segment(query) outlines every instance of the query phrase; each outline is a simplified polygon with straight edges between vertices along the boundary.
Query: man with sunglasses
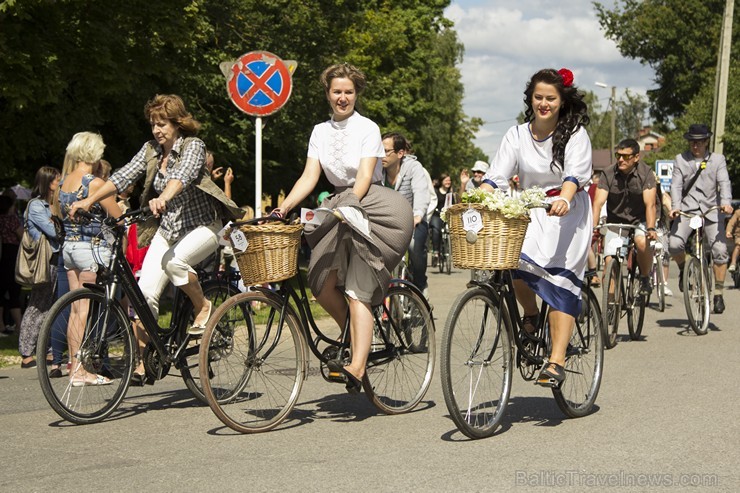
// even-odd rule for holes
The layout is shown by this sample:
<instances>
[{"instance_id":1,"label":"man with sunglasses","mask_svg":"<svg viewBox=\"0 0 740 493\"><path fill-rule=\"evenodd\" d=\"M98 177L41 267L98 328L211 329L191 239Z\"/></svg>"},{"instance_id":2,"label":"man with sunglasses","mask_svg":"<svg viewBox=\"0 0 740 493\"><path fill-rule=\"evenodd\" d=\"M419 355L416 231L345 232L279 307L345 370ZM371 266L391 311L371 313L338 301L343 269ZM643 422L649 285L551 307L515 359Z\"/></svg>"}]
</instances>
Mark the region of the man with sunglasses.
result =
<instances>
[{"instance_id":1,"label":"man with sunglasses","mask_svg":"<svg viewBox=\"0 0 740 493\"><path fill-rule=\"evenodd\" d=\"M651 168L641 161L639 144L633 139L624 139L617 145L615 154L616 164L605 169L600 178L593 202L593 209L598 211L606 202L607 223L614 223L640 225L643 229L635 229L634 242L637 249L637 260L641 276L640 283L640 292L645 296L649 295L652 289L649 273L651 269L653 253L648 240L657 240L656 223L656 196L657 192L655 176ZM616 252L610 245L612 239L617 237L618 231L609 229L604 239L604 253L606 257L605 266ZM598 232L599 214L594 214L594 231Z\"/></svg>"},{"instance_id":2,"label":"man with sunglasses","mask_svg":"<svg viewBox=\"0 0 740 493\"><path fill-rule=\"evenodd\" d=\"M685 261L685 248L687 240L692 230L686 217L677 215L679 211L690 213L698 213L720 204L723 213L732 214L731 198L732 192L725 157L720 154L709 152L709 139L712 133L706 124L692 124L684 137L689 142L689 150L677 155L672 174L671 191L671 214L674 218L669 239L669 252L677 263L679 268L679 287L682 291L683 268ZM715 281L713 302L714 313L721 314L725 309L723 294L723 287L729 258L725 241L724 228L719 227L719 214L716 209L705 218L704 229L705 237L711 246L714 264L713 266Z\"/></svg>"}]
</instances>

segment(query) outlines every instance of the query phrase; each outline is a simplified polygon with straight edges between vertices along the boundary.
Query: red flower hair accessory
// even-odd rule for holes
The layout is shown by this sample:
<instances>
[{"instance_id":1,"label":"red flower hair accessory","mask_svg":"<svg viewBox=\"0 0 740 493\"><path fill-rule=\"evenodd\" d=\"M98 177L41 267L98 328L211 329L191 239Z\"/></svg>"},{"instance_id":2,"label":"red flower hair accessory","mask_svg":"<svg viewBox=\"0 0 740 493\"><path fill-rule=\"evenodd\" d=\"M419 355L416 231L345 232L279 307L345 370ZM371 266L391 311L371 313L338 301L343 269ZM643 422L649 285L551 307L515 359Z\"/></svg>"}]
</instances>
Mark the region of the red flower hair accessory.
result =
<instances>
[{"instance_id":1,"label":"red flower hair accessory","mask_svg":"<svg viewBox=\"0 0 740 493\"><path fill-rule=\"evenodd\" d=\"M558 72L561 76L563 80L563 85L564 87L568 87L572 86L574 80L574 76L573 74L569 69L565 68L561 68Z\"/></svg>"}]
</instances>

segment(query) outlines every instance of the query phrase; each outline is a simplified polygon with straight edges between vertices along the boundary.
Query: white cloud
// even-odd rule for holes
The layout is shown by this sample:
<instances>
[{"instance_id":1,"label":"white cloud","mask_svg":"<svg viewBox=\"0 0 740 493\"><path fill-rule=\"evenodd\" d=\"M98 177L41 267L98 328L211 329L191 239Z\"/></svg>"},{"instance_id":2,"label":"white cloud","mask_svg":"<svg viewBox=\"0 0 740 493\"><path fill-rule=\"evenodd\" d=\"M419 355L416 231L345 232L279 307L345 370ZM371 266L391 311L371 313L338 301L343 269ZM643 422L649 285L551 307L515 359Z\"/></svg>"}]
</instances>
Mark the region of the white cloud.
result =
<instances>
[{"instance_id":1,"label":"white cloud","mask_svg":"<svg viewBox=\"0 0 740 493\"><path fill-rule=\"evenodd\" d=\"M613 41L606 39L600 27L590 0L565 0L557 3L543 0L520 0L515 7L501 7L498 0L457 0L446 9L445 16L454 21L459 38L465 47L465 55L460 68L465 89L464 108L467 115L481 118L487 123L477 135L476 143L490 158L495 154L503 135L523 108L523 91L528 78L539 69L568 67L574 72L576 84L584 90L590 90L603 97L603 106L607 103L611 91L595 87L597 81L618 87L618 96L628 87L631 92L644 93L651 86L652 70L637 61L623 58ZM612 2L607 1L601 2L609 7Z\"/></svg>"}]
</instances>

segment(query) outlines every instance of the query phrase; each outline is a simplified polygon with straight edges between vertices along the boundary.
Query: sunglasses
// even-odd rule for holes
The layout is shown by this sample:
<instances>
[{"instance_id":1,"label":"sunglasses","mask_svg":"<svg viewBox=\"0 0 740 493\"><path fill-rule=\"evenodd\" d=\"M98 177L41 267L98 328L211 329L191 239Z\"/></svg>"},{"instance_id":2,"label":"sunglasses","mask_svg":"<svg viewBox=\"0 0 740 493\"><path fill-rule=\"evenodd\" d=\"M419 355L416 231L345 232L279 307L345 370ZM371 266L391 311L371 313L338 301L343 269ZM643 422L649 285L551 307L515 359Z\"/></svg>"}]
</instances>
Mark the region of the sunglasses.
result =
<instances>
[{"instance_id":1,"label":"sunglasses","mask_svg":"<svg viewBox=\"0 0 740 493\"><path fill-rule=\"evenodd\" d=\"M625 160L626 161L632 158L636 155L635 153L625 154L617 152L616 151L614 155L617 160L621 159L620 158Z\"/></svg>"}]
</instances>

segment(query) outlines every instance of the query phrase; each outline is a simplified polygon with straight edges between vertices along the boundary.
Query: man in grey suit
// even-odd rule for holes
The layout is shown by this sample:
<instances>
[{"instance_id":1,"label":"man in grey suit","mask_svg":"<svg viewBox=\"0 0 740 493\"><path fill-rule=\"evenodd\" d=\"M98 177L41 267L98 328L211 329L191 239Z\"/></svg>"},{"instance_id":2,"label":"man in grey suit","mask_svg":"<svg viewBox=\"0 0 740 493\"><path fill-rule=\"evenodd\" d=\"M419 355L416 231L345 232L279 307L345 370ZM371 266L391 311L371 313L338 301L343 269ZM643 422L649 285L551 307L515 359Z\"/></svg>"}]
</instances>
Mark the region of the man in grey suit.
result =
<instances>
[{"instance_id":1,"label":"man in grey suit","mask_svg":"<svg viewBox=\"0 0 740 493\"><path fill-rule=\"evenodd\" d=\"M684 137L689 143L689 150L677 155L672 175L671 192L671 215L676 219L673 223L669 240L669 251L679 266L679 286L682 290L683 269L685 258L685 247L687 239L691 232L688 219L678 215L678 211L689 213L702 213L714 206L720 205L723 213L732 214L731 197L731 184L724 155L709 152L709 139L712 133L705 124L692 124ZM723 296L723 289L728 260L728 255L719 213L715 210L707 216L704 225L705 237L711 246L714 262L713 268L715 277L714 295L713 299L714 313L722 313L725 308Z\"/></svg>"}]
</instances>

